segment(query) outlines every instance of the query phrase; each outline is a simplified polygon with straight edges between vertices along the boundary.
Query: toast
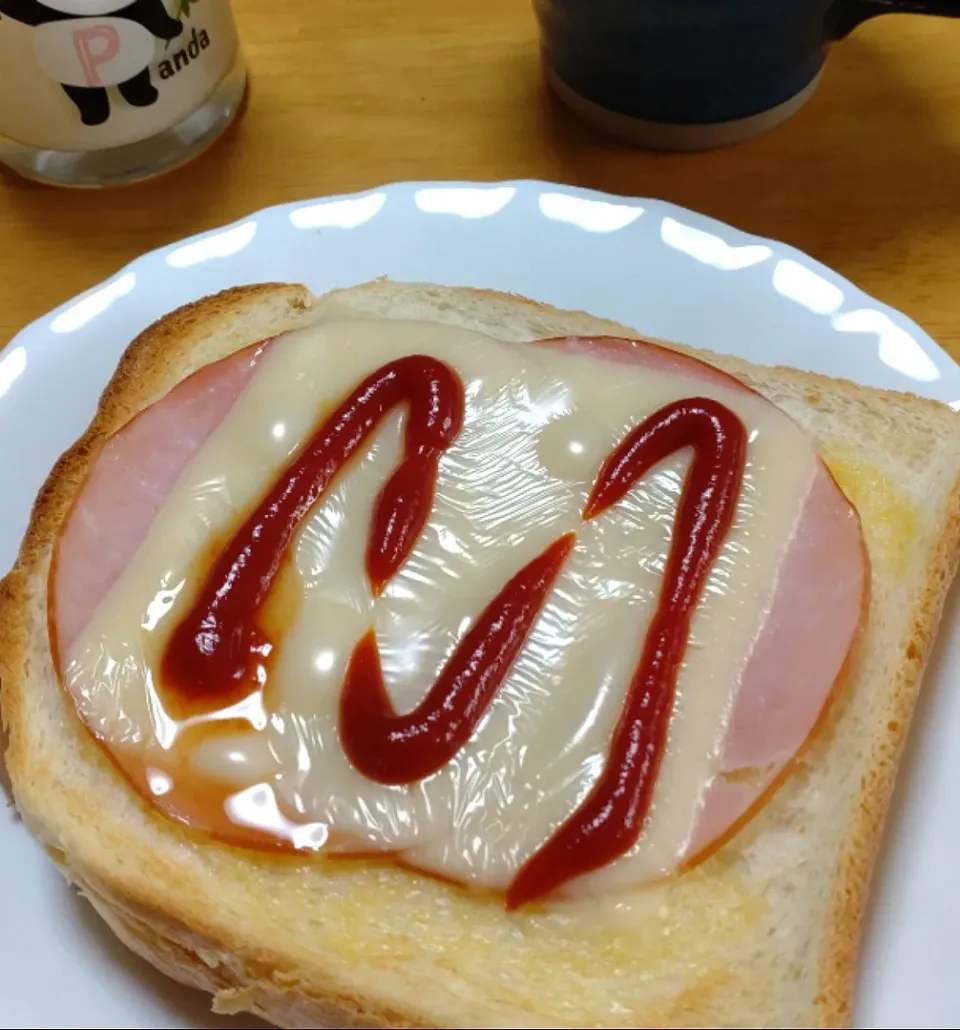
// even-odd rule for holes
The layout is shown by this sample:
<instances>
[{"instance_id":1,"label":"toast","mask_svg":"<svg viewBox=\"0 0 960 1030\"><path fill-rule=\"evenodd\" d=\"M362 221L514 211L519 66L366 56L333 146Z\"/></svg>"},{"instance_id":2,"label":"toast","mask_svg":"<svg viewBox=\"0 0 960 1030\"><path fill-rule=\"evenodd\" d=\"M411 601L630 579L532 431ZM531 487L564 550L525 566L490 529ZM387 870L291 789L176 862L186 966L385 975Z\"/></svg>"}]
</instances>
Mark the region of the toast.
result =
<instances>
[{"instance_id":1,"label":"toast","mask_svg":"<svg viewBox=\"0 0 960 1030\"><path fill-rule=\"evenodd\" d=\"M638 336L632 329L492 292L380 281L314 299L304 287L277 284L233 289L177 310L146 330L125 353L85 436L58 461L37 500L17 563L0 587L0 702L9 737L8 767L22 819L124 943L167 975L212 994L217 1013L252 1012L282 1027L833 1027L850 1025L852 988L867 890L900 756L946 594L960 555L960 415L939 403L784 368L763 368L726 356L687 351L731 374L775 402L810 433L839 484L859 510L873 573L867 624L834 707L772 800L726 845L688 873L638 890L630 920L616 918L616 899L510 915L496 899L476 896L386 861L351 862L269 855L217 843L161 816L132 790L81 723L57 679L47 632L47 581L53 543L101 443L192 371L263 338L303 325L331 310L457 324L513 342L562 335Z\"/></svg>"}]
</instances>

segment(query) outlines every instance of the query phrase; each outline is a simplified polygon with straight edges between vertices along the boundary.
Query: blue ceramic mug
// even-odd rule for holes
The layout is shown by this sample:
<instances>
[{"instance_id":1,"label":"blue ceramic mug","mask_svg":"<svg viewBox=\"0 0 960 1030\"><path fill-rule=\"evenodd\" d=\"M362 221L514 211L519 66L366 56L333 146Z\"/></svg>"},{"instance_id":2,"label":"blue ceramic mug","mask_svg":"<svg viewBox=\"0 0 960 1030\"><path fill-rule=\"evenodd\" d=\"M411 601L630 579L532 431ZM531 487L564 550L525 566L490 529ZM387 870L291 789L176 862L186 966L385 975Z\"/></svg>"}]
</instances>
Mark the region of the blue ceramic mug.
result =
<instances>
[{"instance_id":1,"label":"blue ceramic mug","mask_svg":"<svg viewBox=\"0 0 960 1030\"><path fill-rule=\"evenodd\" d=\"M629 142L665 149L704 149L741 141L778 124L796 111L815 90L830 45L866 20L880 14L902 12L960 16L960 0L536 0L547 79L562 99L587 120Z\"/></svg>"}]
</instances>

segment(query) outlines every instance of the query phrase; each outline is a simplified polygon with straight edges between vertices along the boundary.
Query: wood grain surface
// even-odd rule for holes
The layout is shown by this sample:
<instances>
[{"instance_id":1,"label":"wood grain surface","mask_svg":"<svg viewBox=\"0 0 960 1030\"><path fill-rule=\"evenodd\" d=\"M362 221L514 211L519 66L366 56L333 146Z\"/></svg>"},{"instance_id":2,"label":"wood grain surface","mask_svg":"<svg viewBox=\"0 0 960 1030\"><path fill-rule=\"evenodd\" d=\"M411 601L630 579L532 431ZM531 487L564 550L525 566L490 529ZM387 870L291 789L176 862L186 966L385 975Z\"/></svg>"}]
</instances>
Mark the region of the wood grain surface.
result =
<instances>
[{"instance_id":1,"label":"wood grain surface","mask_svg":"<svg viewBox=\"0 0 960 1030\"><path fill-rule=\"evenodd\" d=\"M656 155L621 147L582 125L548 94L542 83L534 18L528 0L288 0L280 5L254 0L234 0L251 74L251 92L244 116L220 143L191 165L158 180L118 190L79 192L41 187L0 171L0 344L29 321L107 276L145 250L224 223L267 205L406 179L538 177L621 193L664 198L800 248L918 321L957 359L960 351L960 22L904 15L877 19L835 48L821 88L809 106L785 126L738 148L699 155Z\"/></svg>"}]
</instances>

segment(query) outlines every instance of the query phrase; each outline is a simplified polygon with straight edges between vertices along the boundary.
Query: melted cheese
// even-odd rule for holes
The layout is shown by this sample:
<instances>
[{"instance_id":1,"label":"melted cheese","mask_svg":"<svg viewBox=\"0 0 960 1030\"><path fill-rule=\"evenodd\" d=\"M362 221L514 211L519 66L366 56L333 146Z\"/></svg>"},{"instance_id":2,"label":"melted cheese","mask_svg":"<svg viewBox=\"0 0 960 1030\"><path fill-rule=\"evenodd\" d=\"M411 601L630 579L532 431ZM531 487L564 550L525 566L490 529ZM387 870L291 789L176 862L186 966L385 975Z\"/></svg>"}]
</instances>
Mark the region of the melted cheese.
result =
<instances>
[{"instance_id":1,"label":"melted cheese","mask_svg":"<svg viewBox=\"0 0 960 1030\"><path fill-rule=\"evenodd\" d=\"M683 397L710 396L733 408L749 429L748 463L735 521L693 619L662 768L645 832L629 856L575 884L575 890L602 891L667 875L683 861L708 787L717 774L725 727L743 669L768 611L779 565L817 471L814 450L800 430L772 405L746 392L654 369L499 341L468 331L430 324L332 320L286 336L273 345L244 394L186 469L133 560L66 657L65 678L83 717L135 780L170 812L253 844L279 837L298 847L402 853L404 862L477 887L504 889L520 866L576 808L599 774L655 606L689 454L680 454L651 471L621 503L587 524L581 511L604 459L629 430L665 403ZM463 432L441 461L432 515L412 555L381 597L373 599L363 570L372 501L401 453L402 410L386 419L363 458L346 467L301 527L278 614L288 624L265 691L201 724L175 718L156 679L165 640L199 585L198 556L258 499L319 423L366 375L401 355L432 354L455 368L467 387ZM347 761L337 739L338 698L348 657L368 626L376 629L387 684L398 711L416 706L475 617L518 570L562 533L573 530L578 541L505 684L466 748L438 774L412 787L383 787L365 780Z\"/></svg>"}]
</instances>

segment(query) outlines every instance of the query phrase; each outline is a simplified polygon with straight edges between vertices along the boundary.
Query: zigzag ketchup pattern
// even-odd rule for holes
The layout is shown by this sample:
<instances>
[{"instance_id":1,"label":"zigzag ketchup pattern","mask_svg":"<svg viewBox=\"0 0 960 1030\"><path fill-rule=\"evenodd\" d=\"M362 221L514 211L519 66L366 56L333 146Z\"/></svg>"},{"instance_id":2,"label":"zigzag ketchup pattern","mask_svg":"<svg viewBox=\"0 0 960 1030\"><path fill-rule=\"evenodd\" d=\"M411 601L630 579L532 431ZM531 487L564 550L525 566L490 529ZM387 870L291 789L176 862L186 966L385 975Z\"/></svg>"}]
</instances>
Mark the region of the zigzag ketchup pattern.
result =
<instances>
[{"instance_id":1,"label":"zigzag ketchup pattern","mask_svg":"<svg viewBox=\"0 0 960 1030\"><path fill-rule=\"evenodd\" d=\"M193 606L171 636L162 665L164 683L216 707L243 682L252 692L264 682L262 663L274 646L255 623L299 524L389 411L403 403L409 408L402 458L376 499L365 564L372 589L377 594L406 561L428 518L441 455L458 435L464 418L464 390L458 375L441 361L414 355L388 364L366 378L323 424L271 488L217 558ZM517 907L555 890L570 879L614 861L635 845L644 825L665 744L679 667L685 651L691 617L735 512L745 463L746 433L741 421L728 407L707 398L668 404L634 428L604 463L582 516L594 519L620 500L649 469L677 451L690 447L695 453L680 503L660 601L600 780L574 815L522 868L508 894L508 906ZM434 775L467 743L522 647L576 538L566 533L515 575L477 617L421 703L409 713L397 714L387 693L373 631L360 640L348 668L341 699L340 737L348 758L369 780L403 786Z\"/></svg>"}]
</instances>

